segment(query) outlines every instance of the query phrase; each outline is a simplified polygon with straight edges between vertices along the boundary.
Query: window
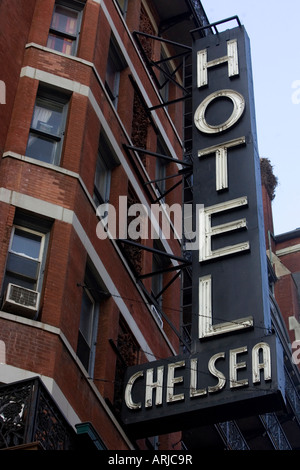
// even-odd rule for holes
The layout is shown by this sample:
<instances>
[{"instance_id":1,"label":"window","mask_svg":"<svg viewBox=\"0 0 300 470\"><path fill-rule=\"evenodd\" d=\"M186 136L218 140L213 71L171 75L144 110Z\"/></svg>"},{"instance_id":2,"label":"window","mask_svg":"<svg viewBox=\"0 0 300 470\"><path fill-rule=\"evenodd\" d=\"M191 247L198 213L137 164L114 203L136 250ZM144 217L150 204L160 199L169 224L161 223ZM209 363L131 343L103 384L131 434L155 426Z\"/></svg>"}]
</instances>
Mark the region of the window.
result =
<instances>
[{"instance_id":1,"label":"window","mask_svg":"<svg viewBox=\"0 0 300 470\"><path fill-rule=\"evenodd\" d=\"M94 352L96 341L95 335L96 333L96 324L98 317L98 313L96 309L96 303L92 296L86 288L83 291L79 331L78 335L77 354L86 370L92 375L94 356Z\"/></svg>"},{"instance_id":2,"label":"window","mask_svg":"<svg viewBox=\"0 0 300 470\"><path fill-rule=\"evenodd\" d=\"M110 43L108 59L107 63L105 85L106 89L112 101L115 108L117 108L119 90L120 78L121 71L126 67L125 60L122 60L122 56L120 51L112 38Z\"/></svg>"},{"instance_id":3,"label":"window","mask_svg":"<svg viewBox=\"0 0 300 470\"><path fill-rule=\"evenodd\" d=\"M8 285L11 284L18 287L41 293L45 268L48 243L52 221L47 219L37 217L29 213L17 210L14 221L7 256L6 265L1 294L3 298L7 292ZM18 292L25 292L22 289ZM19 302L22 303L22 298Z\"/></svg>"},{"instance_id":4,"label":"window","mask_svg":"<svg viewBox=\"0 0 300 470\"><path fill-rule=\"evenodd\" d=\"M109 202L110 191L111 183L111 174L112 170L117 164L116 158L106 138L102 132L100 136L98 155L97 159L95 176L94 183L94 192L93 199L97 206L104 203Z\"/></svg>"},{"instance_id":5,"label":"window","mask_svg":"<svg viewBox=\"0 0 300 470\"><path fill-rule=\"evenodd\" d=\"M161 158L157 157L156 158L156 162L155 175L157 191L158 195L161 199L159 200L164 203L164 197L160 197L163 196L166 190L166 185L167 161ZM161 155L167 155L167 153L165 149L159 139L158 138L157 145L157 153Z\"/></svg>"},{"instance_id":6,"label":"window","mask_svg":"<svg viewBox=\"0 0 300 470\"><path fill-rule=\"evenodd\" d=\"M155 298L159 307L162 307L162 296L158 294L160 294L163 288L163 275L164 274L161 273L157 274L153 274L152 279L152 289L151 287L153 297ZM152 267L152 272L154 273L163 269L163 264L160 256L155 254L154 256L153 254Z\"/></svg>"},{"instance_id":7,"label":"window","mask_svg":"<svg viewBox=\"0 0 300 470\"><path fill-rule=\"evenodd\" d=\"M159 197L161 202L164 202L164 197L161 197L164 195L166 188L166 165L165 160L162 159L158 157L156 159L156 174L155 172L156 185L158 189L158 195Z\"/></svg>"},{"instance_id":8,"label":"window","mask_svg":"<svg viewBox=\"0 0 300 470\"><path fill-rule=\"evenodd\" d=\"M152 285L151 287L152 295L157 303L158 307L162 308L163 301L163 297L162 293L164 280L164 270L169 266L170 262L169 258L163 255L164 249L160 241L158 240L154 242L153 248L161 252L163 254L157 253L153 253L152 264L152 273L158 272L158 274L152 274Z\"/></svg>"},{"instance_id":9,"label":"window","mask_svg":"<svg viewBox=\"0 0 300 470\"><path fill-rule=\"evenodd\" d=\"M128 4L128 0L117 0L117 2L123 15L125 16L127 11Z\"/></svg>"},{"instance_id":10,"label":"window","mask_svg":"<svg viewBox=\"0 0 300 470\"><path fill-rule=\"evenodd\" d=\"M83 365L91 377L93 377L95 360L97 335L98 331L98 319L102 304L108 295L105 290L104 286L102 286L95 269L89 264L86 268L83 290L82 291L82 298L80 318L77 347L77 355Z\"/></svg>"},{"instance_id":11,"label":"window","mask_svg":"<svg viewBox=\"0 0 300 470\"><path fill-rule=\"evenodd\" d=\"M16 226L13 229L7 261L5 281L6 284L11 283L33 290L38 290L38 283L40 275L40 269L43 255L44 245L44 235L40 233L20 227Z\"/></svg>"},{"instance_id":12,"label":"window","mask_svg":"<svg viewBox=\"0 0 300 470\"><path fill-rule=\"evenodd\" d=\"M58 92L51 90L48 91L40 87L36 100L31 124L29 137L26 151L26 155L47 163L58 165L60 161L61 152L66 119L68 97Z\"/></svg>"},{"instance_id":13,"label":"window","mask_svg":"<svg viewBox=\"0 0 300 470\"><path fill-rule=\"evenodd\" d=\"M109 201L110 188L111 178L111 171L107 163L105 158L99 149L97 160L95 177L94 188L94 200L98 206L99 205Z\"/></svg>"},{"instance_id":14,"label":"window","mask_svg":"<svg viewBox=\"0 0 300 470\"><path fill-rule=\"evenodd\" d=\"M159 74L159 81L160 87L159 91L162 98L165 103L168 102L169 98L169 89L170 79L169 77L172 73L172 71L169 64L167 56L164 50L162 48L161 55L159 66L160 71Z\"/></svg>"},{"instance_id":15,"label":"window","mask_svg":"<svg viewBox=\"0 0 300 470\"><path fill-rule=\"evenodd\" d=\"M48 38L47 47L60 52L70 55L75 55L77 49L81 18L81 12L79 9L71 8L68 5L72 6L72 2L56 2L54 9L53 15Z\"/></svg>"}]
</instances>

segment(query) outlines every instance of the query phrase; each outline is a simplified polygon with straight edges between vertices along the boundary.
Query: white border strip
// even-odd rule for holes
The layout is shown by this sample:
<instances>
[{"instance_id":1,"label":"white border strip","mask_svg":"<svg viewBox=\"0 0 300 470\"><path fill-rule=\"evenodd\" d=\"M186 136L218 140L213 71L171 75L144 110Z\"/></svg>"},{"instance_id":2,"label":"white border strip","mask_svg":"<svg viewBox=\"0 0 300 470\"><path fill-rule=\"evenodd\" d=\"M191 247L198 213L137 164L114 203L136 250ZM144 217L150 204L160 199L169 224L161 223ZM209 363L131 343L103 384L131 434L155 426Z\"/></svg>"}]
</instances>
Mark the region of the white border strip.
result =
<instances>
[{"instance_id":1,"label":"white border strip","mask_svg":"<svg viewBox=\"0 0 300 470\"><path fill-rule=\"evenodd\" d=\"M300 251L300 244L296 244L276 251L276 254L278 257L290 254L295 253Z\"/></svg>"}]
</instances>

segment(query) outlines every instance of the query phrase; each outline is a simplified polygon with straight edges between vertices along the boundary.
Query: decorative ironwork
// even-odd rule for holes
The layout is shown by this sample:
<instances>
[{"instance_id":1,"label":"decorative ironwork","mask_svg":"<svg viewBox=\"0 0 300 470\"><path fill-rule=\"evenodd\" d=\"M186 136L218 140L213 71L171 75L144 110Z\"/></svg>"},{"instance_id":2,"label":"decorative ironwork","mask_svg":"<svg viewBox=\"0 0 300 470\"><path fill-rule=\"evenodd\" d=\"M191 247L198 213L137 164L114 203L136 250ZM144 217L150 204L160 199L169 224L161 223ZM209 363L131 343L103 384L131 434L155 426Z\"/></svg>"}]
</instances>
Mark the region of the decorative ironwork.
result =
<instances>
[{"instance_id":1,"label":"decorative ironwork","mask_svg":"<svg viewBox=\"0 0 300 470\"><path fill-rule=\"evenodd\" d=\"M41 387L39 387L37 402L38 406L37 407L34 433L34 440L40 442L46 450L63 450L72 449L72 436L70 427L54 403L51 397L47 395Z\"/></svg>"},{"instance_id":2,"label":"decorative ironwork","mask_svg":"<svg viewBox=\"0 0 300 470\"><path fill-rule=\"evenodd\" d=\"M0 386L0 449L36 442L40 443L40 447L46 450L69 450L74 448L76 433L66 420L39 378L28 380Z\"/></svg>"},{"instance_id":3,"label":"decorative ironwork","mask_svg":"<svg viewBox=\"0 0 300 470\"><path fill-rule=\"evenodd\" d=\"M201 3L199 0L189 0L189 2L194 10L196 16L200 25L209 25L209 22L205 12ZM206 33L204 34L207 34L207 30Z\"/></svg>"},{"instance_id":4,"label":"decorative ironwork","mask_svg":"<svg viewBox=\"0 0 300 470\"><path fill-rule=\"evenodd\" d=\"M230 450L248 450L249 448L239 428L234 421L228 421L226 422L220 423L216 426L221 432L226 443L226 444Z\"/></svg>"},{"instance_id":5,"label":"decorative ironwork","mask_svg":"<svg viewBox=\"0 0 300 470\"><path fill-rule=\"evenodd\" d=\"M261 415L260 418L270 438L273 443L275 449L282 450L291 450L291 447L287 439L278 419L275 413L266 413L268 414Z\"/></svg>"},{"instance_id":6,"label":"decorative ironwork","mask_svg":"<svg viewBox=\"0 0 300 470\"><path fill-rule=\"evenodd\" d=\"M30 405L32 390L32 384L24 383L17 386L16 385L5 387L6 388L1 387L0 396L0 449L12 446L23 444L25 440L28 410Z\"/></svg>"},{"instance_id":7,"label":"decorative ironwork","mask_svg":"<svg viewBox=\"0 0 300 470\"><path fill-rule=\"evenodd\" d=\"M293 381L290 374L289 373L285 367L285 382L286 396L289 401L289 402L294 414L294 418L300 427L300 401L299 392L296 385Z\"/></svg>"}]
</instances>

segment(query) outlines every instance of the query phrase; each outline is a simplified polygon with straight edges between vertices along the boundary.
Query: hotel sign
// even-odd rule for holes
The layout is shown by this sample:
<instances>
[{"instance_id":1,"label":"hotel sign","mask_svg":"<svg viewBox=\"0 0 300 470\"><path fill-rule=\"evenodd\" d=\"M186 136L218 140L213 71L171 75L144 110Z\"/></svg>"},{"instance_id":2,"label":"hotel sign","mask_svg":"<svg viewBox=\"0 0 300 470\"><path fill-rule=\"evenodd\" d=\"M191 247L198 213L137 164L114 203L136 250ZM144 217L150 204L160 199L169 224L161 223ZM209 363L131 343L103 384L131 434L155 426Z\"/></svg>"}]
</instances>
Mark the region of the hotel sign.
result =
<instances>
[{"instance_id":1,"label":"hotel sign","mask_svg":"<svg viewBox=\"0 0 300 470\"><path fill-rule=\"evenodd\" d=\"M193 46L194 81L193 86L193 111L194 115L193 146L194 153L193 190L195 207L204 207L194 216L198 221L197 249L192 251L193 295L192 336L193 354L173 357L129 368L125 378L123 422L137 436L168 432L270 411L282 406L283 371L281 347L271 328L267 267L260 174L260 161L258 156L249 41L243 26L195 40Z\"/></svg>"}]
</instances>

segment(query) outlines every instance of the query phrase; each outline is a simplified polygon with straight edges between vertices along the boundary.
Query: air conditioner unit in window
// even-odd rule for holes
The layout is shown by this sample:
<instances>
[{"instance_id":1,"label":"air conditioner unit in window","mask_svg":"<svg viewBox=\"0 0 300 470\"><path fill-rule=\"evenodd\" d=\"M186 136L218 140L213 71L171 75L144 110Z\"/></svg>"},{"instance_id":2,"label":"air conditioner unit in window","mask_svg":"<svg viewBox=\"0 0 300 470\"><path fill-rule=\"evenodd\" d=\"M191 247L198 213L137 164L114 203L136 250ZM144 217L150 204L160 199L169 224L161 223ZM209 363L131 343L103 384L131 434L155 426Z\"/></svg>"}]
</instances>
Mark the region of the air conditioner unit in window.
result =
<instances>
[{"instance_id":1,"label":"air conditioner unit in window","mask_svg":"<svg viewBox=\"0 0 300 470\"><path fill-rule=\"evenodd\" d=\"M10 283L7 288L4 298L2 309L4 311L29 318L34 319L37 313L39 304L39 292L32 290Z\"/></svg>"},{"instance_id":2,"label":"air conditioner unit in window","mask_svg":"<svg viewBox=\"0 0 300 470\"><path fill-rule=\"evenodd\" d=\"M151 305L151 310L155 319L156 320L160 327L161 329L163 326L163 322L161 313L160 313L154 305Z\"/></svg>"}]
</instances>

